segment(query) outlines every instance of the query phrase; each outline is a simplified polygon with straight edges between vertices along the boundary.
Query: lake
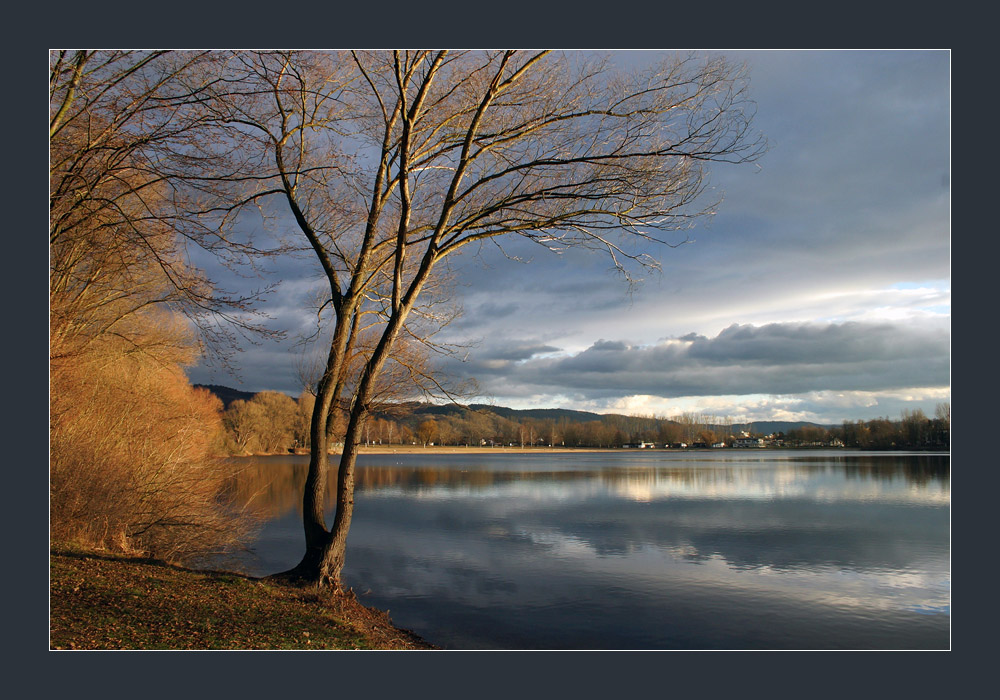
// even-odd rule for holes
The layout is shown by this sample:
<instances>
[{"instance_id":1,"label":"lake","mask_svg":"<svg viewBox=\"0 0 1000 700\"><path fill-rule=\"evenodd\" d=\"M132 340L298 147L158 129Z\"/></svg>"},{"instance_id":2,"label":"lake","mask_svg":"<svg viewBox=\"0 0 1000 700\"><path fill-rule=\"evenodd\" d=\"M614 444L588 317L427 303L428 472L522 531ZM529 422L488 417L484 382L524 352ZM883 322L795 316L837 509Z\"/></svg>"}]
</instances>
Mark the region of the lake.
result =
<instances>
[{"instance_id":1,"label":"lake","mask_svg":"<svg viewBox=\"0 0 1000 700\"><path fill-rule=\"evenodd\" d=\"M693 452L640 450L614 452L360 455L357 473L356 502L343 577L364 604L389 611L393 622L446 649L946 649L950 646L950 456L877 452L727 450ZM248 457L238 492L261 506L267 518L251 553L241 557L239 566L255 576L273 573L295 566L304 551L300 512L307 457Z\"/></svg>"}]
</instances>

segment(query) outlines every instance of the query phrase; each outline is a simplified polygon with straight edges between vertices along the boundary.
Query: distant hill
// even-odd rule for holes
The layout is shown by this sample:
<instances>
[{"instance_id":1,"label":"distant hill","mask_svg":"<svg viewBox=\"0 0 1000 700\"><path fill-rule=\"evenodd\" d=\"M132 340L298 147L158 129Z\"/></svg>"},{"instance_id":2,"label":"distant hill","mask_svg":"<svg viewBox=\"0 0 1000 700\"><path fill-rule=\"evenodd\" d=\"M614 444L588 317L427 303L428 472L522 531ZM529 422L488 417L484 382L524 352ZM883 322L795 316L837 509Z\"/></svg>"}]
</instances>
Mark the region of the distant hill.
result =
<instances>
[{"instance_id":1,"label":"distant hill","mask_svg":"<svg viewBox=\"0 0 1000 700\"><path fill-rule=\"evenodd\" d=\"M565 419L575 422L585 422L602 419L602 415L597 413L567 409L525 409L521 410L498 406L482 404L469 404L468 409L475 411L485 411L494 413L508 419L529 418L541 420L554 420L559 421Z\"/></svg>"},{"instance_id":2,"label":"distant hill","mask_svg":"<svg viewBox=\"0 0 1000 700\"><path fill-rule=\"evenodd\" d=\"M634 419L635 417L613 414L600 414L592 412L558 408L546 409L515 409L507 407L485 404L471 404L464 406L453 404L433 404L413 401L399 404L391 410L378 412L379 416L397 419L412 419L426 417L443 417L462 418L470 412L483 413L491 413L510 420L519 421L524 419L561 421L565 420L576 423L583 423L615 418ZM829 429L840 425L825 425L802 421L759 421L754 423L733 424L733 432L750 429L756 434L786 433L794 429L806 426L813 426ZM218 385L194 385L207 389L220 398L226 408L235 400L250 400L257 392L249 392Z\"/></svg>"},{"instance_id":3,"label":"distant hill","mask_svg":"<svg viewBox=\"0 0 1000 700\"><path fill-rule=\"evenodd\" d=\"M195 388L202 388L206 389L215 395L223 402L224 408L228 408L231 403L237 400L249 400L258 392L247 392L220 385L211 385L195 384Z\"/></svg>"}]
</instances>

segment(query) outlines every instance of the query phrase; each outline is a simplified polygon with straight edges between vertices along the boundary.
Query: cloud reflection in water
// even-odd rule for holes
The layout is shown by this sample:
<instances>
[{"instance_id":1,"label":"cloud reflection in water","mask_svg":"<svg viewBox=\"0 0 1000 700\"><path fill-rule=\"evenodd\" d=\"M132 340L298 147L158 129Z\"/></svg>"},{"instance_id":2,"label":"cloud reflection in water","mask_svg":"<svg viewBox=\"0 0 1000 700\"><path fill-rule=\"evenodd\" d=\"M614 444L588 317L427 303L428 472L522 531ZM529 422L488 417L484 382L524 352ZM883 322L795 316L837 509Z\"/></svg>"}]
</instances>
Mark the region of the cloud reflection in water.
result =
<instances>
[{"instance_id":1,"label":"cloud reflection in water","mask_svg":"<svg viewBox=\"0 0 1000 700\"><path fill-rule=\"evenodd\" d=\"M442 645L464 648L947 648L950 598L949 549L949 484L946 458L814 456L801 461L707 457L696 462L650 455L625 459L573 455L539 459L516 457L366 457L359 473L355 521L350 534L345 578L358 592L371 591L365 602L390 610L395 621ZM268 526L295 533L299 517L287 511ZM297 561L302 535L282 544Z\"/></svg>"}]
</instances>

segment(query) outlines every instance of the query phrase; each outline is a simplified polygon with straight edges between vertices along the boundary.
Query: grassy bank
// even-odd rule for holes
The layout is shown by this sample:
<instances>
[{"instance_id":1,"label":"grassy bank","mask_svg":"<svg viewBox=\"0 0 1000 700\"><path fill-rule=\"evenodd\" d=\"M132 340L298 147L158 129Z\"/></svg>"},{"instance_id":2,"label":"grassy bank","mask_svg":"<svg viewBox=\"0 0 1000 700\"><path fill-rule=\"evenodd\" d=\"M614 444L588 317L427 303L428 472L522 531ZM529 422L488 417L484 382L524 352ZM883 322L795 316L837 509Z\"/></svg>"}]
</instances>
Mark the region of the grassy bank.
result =
<instances>
[{"instance_id":1,"label":"grassy bank","mask_svg":"<svg viewBox=\"0 0 1000 700\"><path fill-rule=\"evenodd\" d=\"M430 649L435 648L410 633L394 627L385 613L362 606L351 594L340 596L264 581L231 573L196 571L149 561L91 554L53 551L50 560L50 648L57 649Z\"/></svg>"}]
</instances>

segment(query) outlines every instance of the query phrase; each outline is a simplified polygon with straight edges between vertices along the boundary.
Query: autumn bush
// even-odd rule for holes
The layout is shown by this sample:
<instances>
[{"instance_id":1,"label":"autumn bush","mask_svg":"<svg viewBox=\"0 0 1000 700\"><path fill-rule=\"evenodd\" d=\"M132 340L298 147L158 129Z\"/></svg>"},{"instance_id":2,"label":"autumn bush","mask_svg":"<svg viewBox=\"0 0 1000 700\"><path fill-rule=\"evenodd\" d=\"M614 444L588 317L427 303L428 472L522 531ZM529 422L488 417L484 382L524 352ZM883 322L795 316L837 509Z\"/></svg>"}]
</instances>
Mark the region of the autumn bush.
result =
<instances>
[{"instance_id":1,"label":"autumn bush","mask_svg":"<svg viewBox=\"0 0 1000 700\"><path fill-rule=\"evenodd\" d=\"M239 547L253 528L253 515L235 506L228 495L235 472L232 464L219 457L222 437L221 402L209 392L191 387L181 367L194 358L196 348L180 320L162 312L136 313L117 325L120 332L104 334L75 349L53 347L51 364L50 441L50 533L53 542L153 556L167 561L190 562Z\"/></svg>"},{"instance_id":2,"label":"autumn bush","mask_svg":"<svg viewBox=\"0 0 1000 700\"><path fill-rule=\"evenodd\" d=\"M245 454L286 452L291 447L308 445L309 415L312 406L311 395L305 394L306 400L297 401L280 392L267 391L258 393L248 400L234 400L222 415L227 451L239 455Z\"/></svg>"}]
</instances>

